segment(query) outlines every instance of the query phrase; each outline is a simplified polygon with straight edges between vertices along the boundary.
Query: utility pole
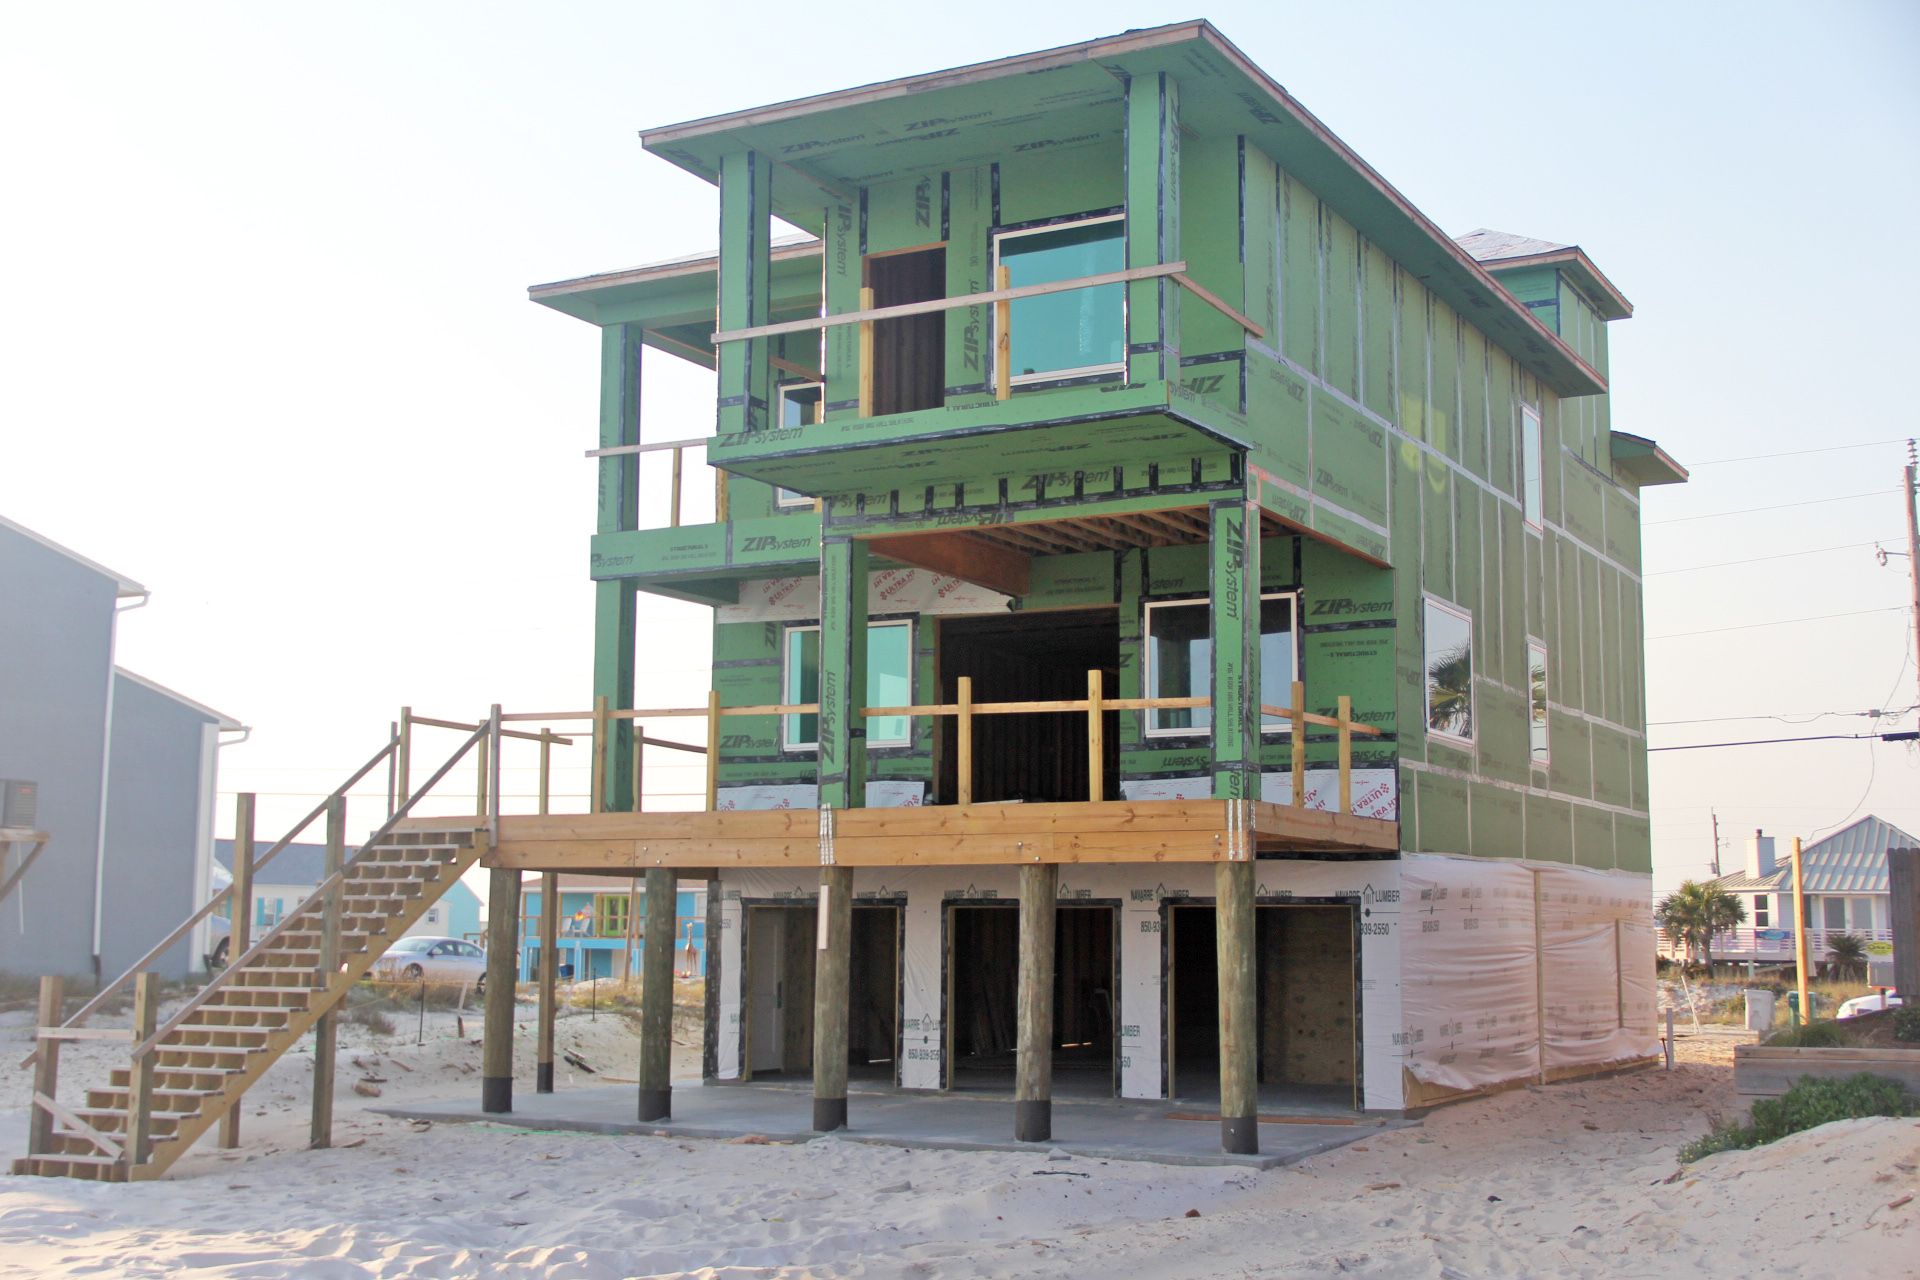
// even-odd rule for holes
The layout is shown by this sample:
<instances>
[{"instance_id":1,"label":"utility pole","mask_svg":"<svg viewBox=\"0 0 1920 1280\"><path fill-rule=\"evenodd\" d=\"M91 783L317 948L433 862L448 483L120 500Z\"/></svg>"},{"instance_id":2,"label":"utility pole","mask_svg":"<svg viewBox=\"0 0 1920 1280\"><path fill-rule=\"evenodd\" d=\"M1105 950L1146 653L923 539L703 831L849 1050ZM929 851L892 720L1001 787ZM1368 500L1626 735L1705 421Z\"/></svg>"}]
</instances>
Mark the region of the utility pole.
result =
<instances>
[{"instance_id":1,"label":"utility pole","mask_svg":"<svg viewBox=\"0 0 1920 1280\"><path fill-rule=\"evenodd\" d=\"M1718 879L1722 875L1720 860L1720 839L1718 833L1717 811L1709 810L1712 821L1713 838L1711 866L1714 878Z\"/></svg>"},{"instance_id":2,"label":"utility pole","mask_svg":"<svg viewBox=\"0 0 1920 1280\"><path fill-rule=\"evenodd\" d=\"M1907 443L1909 459L1905 469L1904 505L1907 529L1907 544L1916 650L1915 655L1917 678L1920 678L1920 518L1916 514L1916 448L1914 439L1910 437Z\"/></svg>"}]
</instances>

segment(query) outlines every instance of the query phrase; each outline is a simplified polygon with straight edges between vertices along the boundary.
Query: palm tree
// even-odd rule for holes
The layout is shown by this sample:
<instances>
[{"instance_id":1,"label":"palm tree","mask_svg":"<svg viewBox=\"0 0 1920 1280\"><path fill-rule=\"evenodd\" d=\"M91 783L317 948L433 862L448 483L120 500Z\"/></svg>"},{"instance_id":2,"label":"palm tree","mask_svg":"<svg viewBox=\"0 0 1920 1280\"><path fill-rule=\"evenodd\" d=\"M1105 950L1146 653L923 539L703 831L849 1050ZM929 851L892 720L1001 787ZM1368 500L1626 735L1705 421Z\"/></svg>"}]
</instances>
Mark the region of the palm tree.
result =
<instances>
[{"instance_id":1,"label":"palm tree","mask_svg":"<svg viewBox=\"0 0 1920 1280\"><path fill-rule=\"evenodd\" d=\"M1744 923L1747 917L1744 905L1714 881L1700 882L1688 880L1660 901L1655 912L1657 923L1670 934L1681 939L1690 955L1697 949L1702 955L1708 975L1712 973L1711 945L1714 935Z\"/></svg>"},{"instance_id":2,"label":"palm tree","mask_svg":"<svg viewBox=\"0 0 1920 1280\"><path fill-rule=\"evenodd\" d=\"M1867 940L1858 934L1841 933L1828 936L1828 958L1831 971L1839 976L1861 978L1865 975L1867 964Z\"/></svg>"},{"instance_id":3,"label":"palm tree","mask_svg":"<svg viewBox=\"0 0 1920 1280\"><path fill-rule=\"evenodd\" d=\"M1428 669L1428 717L1430 730L1469 738L1472 734L1471 659L1469 646L1464 643L1437 656Z\"/></svg>"}]
</instances>

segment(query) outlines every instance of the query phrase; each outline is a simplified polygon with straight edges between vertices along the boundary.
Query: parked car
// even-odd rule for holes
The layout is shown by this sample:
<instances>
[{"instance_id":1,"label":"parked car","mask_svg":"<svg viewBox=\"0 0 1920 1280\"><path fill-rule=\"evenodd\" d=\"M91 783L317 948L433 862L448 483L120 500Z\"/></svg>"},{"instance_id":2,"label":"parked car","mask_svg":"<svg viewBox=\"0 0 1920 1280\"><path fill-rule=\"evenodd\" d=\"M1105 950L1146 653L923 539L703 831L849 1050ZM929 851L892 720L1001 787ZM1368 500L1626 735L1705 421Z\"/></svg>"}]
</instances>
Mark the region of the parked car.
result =
<instances>
[{"instance_id":1,"label":"parked car","mask_svg":"<svg viewBox=\"0 0 1920 1280\"><path fill-rule=\"evenodd\" d=\"M1903 1007L1904 1001L1896 992L1890 991L1885 994L1883 1005L1881 994L1877 992L1849 999L1840 1005L1836 1014L1836 1019L1844 1019L1879 1011L1883 1008L1889 1009Z\"/></svg>"},{"instance_id":2,"label":"parked car","mask_svg":"<svg viewBox=\"0 0 1920 1280\"><path fill-rule=\"evenodd\" d=\"M410 936L397 940L374 965L370 976L378 981L469 986L484 993L486 955L480 947L460 939L434 936Z\"/></svg>"}]
</instances>

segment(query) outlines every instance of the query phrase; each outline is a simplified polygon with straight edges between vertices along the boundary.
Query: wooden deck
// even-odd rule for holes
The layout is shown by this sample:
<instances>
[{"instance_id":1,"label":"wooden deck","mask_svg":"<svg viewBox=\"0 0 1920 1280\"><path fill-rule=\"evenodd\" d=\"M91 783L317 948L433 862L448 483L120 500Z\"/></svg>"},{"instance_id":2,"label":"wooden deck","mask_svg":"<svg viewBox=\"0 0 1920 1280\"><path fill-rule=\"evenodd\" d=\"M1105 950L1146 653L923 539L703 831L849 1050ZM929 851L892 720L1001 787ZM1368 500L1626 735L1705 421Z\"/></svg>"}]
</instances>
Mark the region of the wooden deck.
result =
<instances>
[{"instance_id":1,"label":"wooden deck","mask_svg":"<svg viewBox=\"0 0 1920 1280\"><path fill-rule=\"evenodd\" d=\"M978 865L1239 861L1265 854L1316 852L1341 854L1390 853L1398 849L1397 823L1254 801L1192 800L967 805L877 809L655 812L500 817L499 841L481 859L486 866L545 872L613 873L664 867L685 871L756 867Z\"/></svg>"}]
</instances>

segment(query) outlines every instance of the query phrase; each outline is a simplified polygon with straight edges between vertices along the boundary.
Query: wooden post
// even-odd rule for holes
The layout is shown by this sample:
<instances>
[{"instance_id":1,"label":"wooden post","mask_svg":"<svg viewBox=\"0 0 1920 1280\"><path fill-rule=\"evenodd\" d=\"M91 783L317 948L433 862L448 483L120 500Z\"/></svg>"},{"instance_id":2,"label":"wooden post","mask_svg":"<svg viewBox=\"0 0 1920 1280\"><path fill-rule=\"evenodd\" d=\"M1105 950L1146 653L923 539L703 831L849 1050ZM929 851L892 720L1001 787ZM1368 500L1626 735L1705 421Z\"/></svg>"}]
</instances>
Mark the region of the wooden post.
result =
<instances>
[{"instance_id":1,"label":"wooden post","mask_svg":"<svg viewBox=\"0 0 1920 1280\"><path fill-rule=\"evenodd\" d=\"M973 755L972 692L971 676L958 676L957 710L956 800L959 805L970 805L973 801L973 782L974 776Z\"/></svg>"},{"instance_id":2,"label":"wooden post","mask_svg":"<svg viewBox=\"0 0 1920 1280\"><path fill-rule=\"evenodd\" d=\"M1088 672L1088 702L1087 737L1089 757L1089 801L1098 802L1105 800L1103 704L1103 676L1100 670L1091 668Z\"/></svg>"},{"instance_id":3,"label":"wooden post","mask_svg":"<svg viewBox=\"0 0 1920 1280\"><path fill-rule=\"evenodd\" d=\"M1791 862L1792 872L1799 1021L1803 1026L1811 1021L1808 948L1802 850L1802 840L1795 836ZM1712 974L1710 968L1706 979L1711 982Z\"/></svg>"},{"instance_id":4,"label":"wooden post","mask_svg":"<svg viewBox=\"0 0 1920 1280\"><path fill-rule=\"evenodd\" d=\"M1296 680L1291 683L1290 700L1291 725L1290 738L1292 789L1291 806L1304 809L1306 803L1305 763L1306 751L1305 690L1303 681Z\"/></svg>"},{"instance_id":5,"label":"wooden post","mask_svg":"<svg viewBox=\"0 0 1920 1280\"><path fill-rule=\"evenodd\" d=\"M1215 864L1222 1150L1234 1154L1256 1154L1259 1148L1257 1126L1257 1012L1256 1008L1254 866L1252 861L1223 861Z\"/></svg>"},{"instance_id":6,"label":"wooden post","mask_svg":"<svg viewBox=\"0 0 1920 1280\"><path fill-rule=\"evenodd\" d=\"M874 322L862 321L858 329L858 413L861 418L873 417L873 402L875 363L875 343ZM859 295L861 311L871 310L874 306L874 291L869 287L862 287Z\"/></svg>"},{"instance_id":7,"label":"wooden post","mask_svg":"<svg viewBox=\"0 0 1920 1280\"><path fill-rule=\"evenodd\" d=\"M1890 917L1895 971L1895 989L1905 998L1909 992L1920 992L1920 849L1890 849L1887 853L1890 897Z\"/></svg>"},{"instance_id":8,"label":"wooden post","mask_svg":"<svg viewBox=\"0 0 1920 1280\"><path fill-rule=\"evenodd\" d=\"M623 922L621 962L619 972L619 982L623 992L629 988L633 965L634 954L640 922L637 913L640 877L629 878L629 890Z\"/></svg>"},{"instance_id":9,"label":"wooden post","mask_svg":"<svg viewBox=\"0 0 1920 1280\"><path fill-rule=\"evenodd\" d=\"M230 964L248 951L251 945L253 863L255 855L255 794L241 793L237 796L229 909L228 960ZM221 1119L217 1144L224 1149L235 1149L239 1144L242 1108L236 1105L227 1108Z\"/></svg>"},{"instance_id":10,"label":"wooden post","mask_svg":"<svg viewBox=\"0 0 1920 1280\"><path fill-rule=\"evenodd\" d=\"M410 706L403 706L400 713L398 743L395 760L395 790L401 804L411 797L410 767L412 724L412 711Z\"/></svg>"},{"instance_id":11,"label":"wooden post","mask_svg":"<svg viewBox=\"0 0 1920 1280\"><path fill-rule=\"evenodd\" d=\"M401 800L397 793L397 750L387 755L387 805L386 814L389 819L393 817ZM390 722L390 739L397 738L399 726L397 722Z\"/></svg>"},{"instance_id":12,"label":"wooden post","mask_svg":"<svg viewBox=\"0 0 1920 1280\"><path fill-rule=\"evenodd\" d=\"M313 1092L311 1106L310 1147L316 1149L330 1148L334 1090L338 1008L325 1012L314 1024ZM321 908L319 954L314 984L325 993L339 975L339 940L345 886L336 882L327 891ZM346 810L346 797L337 793L329 798L327 806L323 878L332 878L343 869Z\"/></svg>"},{"instance_id":13,"label":"wooden post","mask_svg":"<svg viewBox=\"0 0 1920 1280\"><path fill-rule=\"evenodd\" d=\"M643 726L636 721L632 726L631 790L632 804L632 812L639 813L644 812L643 793L643 783L644 731Z\"/></svg>"},{"instance_id":14,"label":"wooden post","mask_svg":"<svg viewBox=\"0 0 1920 1280\"><path fill-rule=\"evenodd\" d=\"M539 814L544 815L549 814L551 775L551 751L554 735L548 730L542 730L539 746L539 765L537 801Z\"/></svg>"},{"instance_id":15,"label":"wooden post","mask_svg":"<svg viewBox=\"0 0 1920 1280\"><path fill-rule=\"evenodd\" d=\"M597 813L605 811L608 785L608 767L610 740L607 695L597 695L594 702L592 728L590 788L590 812Z\"/></svg>"},{"instance_id":16,"label":"wooden post","mask_svg":"<svg viewBox=\"0 0 1920 1280\"><path fill-rule=\"evenodd\" d=\"M1340 814L1346 816L1352 813L1352 750L1351 697L1343 694L1338 697L1338 757Z\"/></svg>"},{"instance_id":17,"label":"wooden post","mask_svg":"<svg viewBox=\"0 0 1920 1280\"><path fill-rule=\"evenodd\" d=\"M848 1127L847 1101L851 922L853 878L850 867L822 866L816 935L816 962L813 1061L814 1086L813 1128L820 1133Z\"/></svg>"},{"instance_id":18,"label":"wooden post","mask_svg":"<svg viewBox=\"0 0 1920 1280\"><path fill-rule=\"evenodd\" d=\"M678 528L681 524L681 505L683 474L683 448L675 447L671 452L672 456L671 465L670 527Z\"/></svg>"},{"instance_id":19,"label":"wooden post","mask_svg":"<svg viewBox=\"0 0 1920 1280\"><path fill-rule=\"evenodd\" d=\"M1022 864L1020 871L1016 1078L1014 1136L1018 1142L1046 1142L1052 1140L1051 1101L1058 864Z\"/></svg>"},{"instance_id":20,"label":"wooden post","mask_svg":"<svg viewBox=\"0 0 1920 1280\"><path fill-rule=\"evenodd\" d=\"M519 870L495 866L490 870L482 1054L482 1112L505 1113L512 1112L514 1008L519 902Z\"/></svg>"},{"instance_id":21,"label":"wooden post","mask_svg":"<svg viewBox=\"0 0 1920 1280\"><path fill-rule=\"evenodd\" d=\"M641 1122L667 1120L671 1114L671 1045L674 986L673 954L676 913L676 887L674 873L671 868L653 867L646 871L646 925L642 941L642 1006L637 1119Z\"/></svg>"},{"instance_id":22,"label":"wooden post","mask_svg":"<svg viewBox=\"0 0 1920 1280\"><path fill-rule=\"evenodd\" d=\"M721 718L720 695L717 690L710 690L708 697L705 784L705 809L710 812L717 810L717 786L720 757L720 726Z\"/></svg>"},{"instance_id":23,"label":"wooden post","mask_svg":"<svg viewBox=\"0 0 1920 1280\"><path fill-rule=\"evenodd\" d=\"M156 1049L134 1058L129 1077L129 1103L125 1152L130 1178L133 1170L147 1161L151 1152L151 1117ZM158 1026L159 989L157 975L151 972L140 972L135 976L131 1036L136 1047L153 1036Z\"/></svg>"},{"instance_id":24,"label":"wooden post","mask_svg":"<svg viewBox=\"0 0 1920 1280\"><path fill-rule=\"evenodd\" d=\"M488 782L490 742L489 735L483 734L478 737L475 747L476 768L475 815L482 818L488 817Z\"/></svg>"},{"instance_id":25,"label":"wooden post","mask_svg":"<svg viewBox=\"0 0 1920 1280\"><path fill-rule=\"evenodd\" d=\"M1008 300L994 302L994 329L995 393L998 400L1009 400L1011 392L1011 343L1010 339L1011 305ZM1002 291L1010 288L1010 271L1003 265L996 268L995 289Z\"/></svg>"},{"instance_id":26,"label":"wooden post","mask_svg":"<svg viewBox=\"0 0 1920 1280\"><path fill-rule=\"evenodd\" d=\"M536 1078L536 1093L553 1093L559 903L558 875L553 872L544 872L541 879L541 907L539 921L538 1016Z\"/></svg>"},{"instance_id":27,"label":"wooden post","mask_svg":"<svg viewBox=\"0 0 1920 1280\"><path fill-rule=\"evenodd\" d=\"M729 502L726 472L715 466L715 522L723 524L729 522Z\"/></svg>"},{"instance_id":28,"label":"wooden post","mask_svg":"<svg viewBox=\"0 0 1920 1280\"><path fill-rule=\"evenodd\" d=\"M36 1035L37 1054L33 1086L34 1095L57 1098L58 1066L61 1041L54 1038L44 1038ZM60 1026L63 1019L64 997L64 978L58 975L41 976L36 1017L36 1032ZM28 1155L51 1154L53 1147L54 1118L50 1113L29 1100Z\"/></svg>"}]
</instances>

